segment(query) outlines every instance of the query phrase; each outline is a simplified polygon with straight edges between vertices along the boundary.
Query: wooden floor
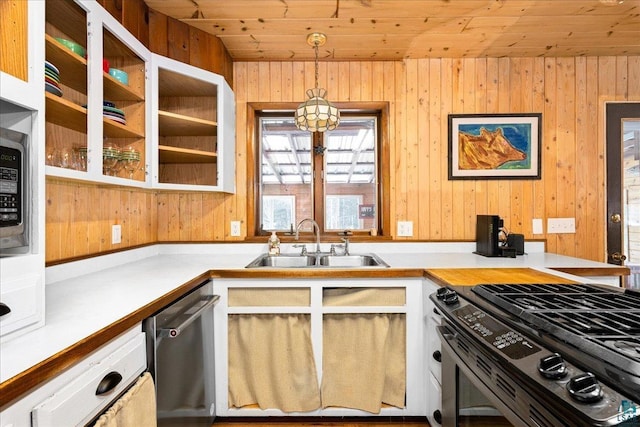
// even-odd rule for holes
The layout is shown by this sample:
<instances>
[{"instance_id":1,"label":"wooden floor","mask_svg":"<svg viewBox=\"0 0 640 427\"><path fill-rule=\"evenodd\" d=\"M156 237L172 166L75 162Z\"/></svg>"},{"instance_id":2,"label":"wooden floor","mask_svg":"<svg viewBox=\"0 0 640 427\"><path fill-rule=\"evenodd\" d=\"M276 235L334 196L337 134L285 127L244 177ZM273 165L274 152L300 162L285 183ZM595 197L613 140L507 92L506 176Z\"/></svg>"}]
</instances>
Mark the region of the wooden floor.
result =
<instances>
[{"instance_id":1,"label":"wooden floor","mask_svg":"<svg viewBox=\"0 0 640 427\"><path fill-rule=\"evenodd\" d=\"M315 418L307 420L299 418L293 420L281 419L277 419L271 420L262 418L253 420L249 418L237 419L216 419L212 427L238 427L248 425L252 427L300 427L319 426L342 427L428 427L429 424L426 419L422 420L418 418L382 417L382 419L378 418L355 419L351 418L346 419L340 418L331 418L319 419Z\"/></svg>"}]
</instances>

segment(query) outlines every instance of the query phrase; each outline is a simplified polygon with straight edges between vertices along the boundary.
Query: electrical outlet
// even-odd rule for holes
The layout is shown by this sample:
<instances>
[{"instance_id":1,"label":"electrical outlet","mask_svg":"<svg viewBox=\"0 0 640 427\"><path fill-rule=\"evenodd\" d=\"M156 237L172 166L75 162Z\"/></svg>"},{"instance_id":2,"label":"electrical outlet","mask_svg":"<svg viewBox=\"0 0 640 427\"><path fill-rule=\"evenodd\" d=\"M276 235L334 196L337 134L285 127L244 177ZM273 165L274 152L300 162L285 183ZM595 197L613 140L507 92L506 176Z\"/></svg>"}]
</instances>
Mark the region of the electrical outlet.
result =
<instances>
[{"instance_id":1,"label":"electrical outlet","mask_svg":"<svg viewBox=\"0 0 640 427\"><path fill-rule=\"evenodd\" d=\"M551 234L554 233L558 234L575 233L575 218L548 218L547 223L547 233Z\"/></svg>"},{"instance_id":2,"label":"electrical outlet","mask_svg":"<svg viewBox=\"0 0 640 427\"><path fill-rule=\"evenodd\" d=\"M112 225L112 234L111 243L113 244L117 244L121 243L121 225Z\"/></svg>"},{"instance_id":3,"label":"electrical outlet","mask_svg":"<svg viewBox=\"0 0 640 427\"><path fill-rule=\"evenodd\" d=\"M230 235L233 237L240 237L241 235L241 221L231 221L230 230Z\"/></svg>"},{"instance_id":4,"label":"electrical outlet","mask_svg":"<svg viewBox=\"0 0 640 427\"><path fill-rule=\"evenodd\" d=\"M413 225L412 221L398 221L397 226L397 236L400 237L409 237L413 236Z\"/></svg>"}]
</instances>

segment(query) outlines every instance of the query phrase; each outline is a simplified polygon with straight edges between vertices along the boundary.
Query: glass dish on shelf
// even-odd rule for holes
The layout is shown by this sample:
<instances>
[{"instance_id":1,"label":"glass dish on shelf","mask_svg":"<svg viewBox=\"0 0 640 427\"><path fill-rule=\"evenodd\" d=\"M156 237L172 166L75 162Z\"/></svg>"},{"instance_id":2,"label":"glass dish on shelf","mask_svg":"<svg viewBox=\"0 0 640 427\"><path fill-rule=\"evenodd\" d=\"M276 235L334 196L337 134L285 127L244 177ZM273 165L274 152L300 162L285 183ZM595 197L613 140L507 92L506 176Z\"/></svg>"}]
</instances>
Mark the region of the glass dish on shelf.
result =
<instances>
[{"instance_id":1,"label":"glass dish on shelf","mask_svg":"<svg viewBox=\"0 0 640 427\"><path fill-rule=\"evenodd\" d=\"M129 172L129 179L133 179L133 175L137 170L140 164L140 152L133 147L129 146L120 152L120 162L123 166L126 171Z\"/></svg>"},{"instance_id":2,"label":"glass dish on shelf","mask_svg":"<svg viewBox=\"0 0 640 427\"><path fill-rule=\"evenodd\" d=\"M118 163L120 159L120 150L116 145L106 141L103 145L103 175L114 175L118 172L117 167Z\"/></svg>"}]
</instances>

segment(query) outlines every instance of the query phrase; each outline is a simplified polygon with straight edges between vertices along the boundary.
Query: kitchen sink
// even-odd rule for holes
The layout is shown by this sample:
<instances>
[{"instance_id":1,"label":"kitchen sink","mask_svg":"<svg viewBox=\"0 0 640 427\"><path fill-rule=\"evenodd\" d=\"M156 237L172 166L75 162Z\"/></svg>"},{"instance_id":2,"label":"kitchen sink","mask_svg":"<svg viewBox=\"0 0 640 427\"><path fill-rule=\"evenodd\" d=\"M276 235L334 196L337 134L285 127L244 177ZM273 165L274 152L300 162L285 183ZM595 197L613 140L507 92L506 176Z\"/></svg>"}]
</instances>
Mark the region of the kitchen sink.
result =
<instances>
[{"instance_id":1,"label":"kitchen sink","mask_svg":"<svg viewBox=\"0 0 640 427\"><path fill-rule=\"evenodd\" d=\"M334 255L327 253L322 253L318 254L296 255L283 255L271 256L267 254L262 254L244 268L360 268L383 267L389 267L389 265L376 255L371 254Z\"/></svg>"},{"instance_id":2,"label":"kitchen sink","mask_svg":"<svg viewBox=\"0 0 640 427\"><path fill-rule=\"evenodd\" d=\"M319 257L319 265L329 267L388 267L388 265L378 257L372 254L363 254L361 255L324 255Z\"/></svg>"},{"instance_id":3,"label":"kitchen sink","mask_svg":"<svg viewBox=\"0 0 640 427\"><path fill-rule=\"evenodd\" d=\"M290 268L311 267L316 265L316 256L288 255L282 255L272 256L267 254L263 254L250 263L246 268L266 267L285 268Z\"/></svg>"}]
</instances>

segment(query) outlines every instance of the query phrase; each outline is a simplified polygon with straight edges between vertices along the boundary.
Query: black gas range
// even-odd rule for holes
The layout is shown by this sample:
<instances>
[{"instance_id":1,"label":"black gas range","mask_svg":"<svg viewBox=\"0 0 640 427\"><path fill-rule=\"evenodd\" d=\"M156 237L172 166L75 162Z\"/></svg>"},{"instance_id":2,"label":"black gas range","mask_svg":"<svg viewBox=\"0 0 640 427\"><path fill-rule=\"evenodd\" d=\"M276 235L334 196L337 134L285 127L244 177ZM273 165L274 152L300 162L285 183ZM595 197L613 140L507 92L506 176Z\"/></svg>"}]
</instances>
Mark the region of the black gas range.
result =
<instances>
[{"instance_id":1,"label":"black gas range","mask_svg":"<svg viewBox=\"0 0 640 427\"><path fill-rule=\"evenodd\" d=\"M543 284L527 285L492 284L467 287L448 287L439 289L431 298L444 317L443 326L439 329L444 353L449 353L448 361L443 360L443 425L460 425L460 390L445 390L446 384L460 384L457 371L462 370L513 425L554 427L559 426L640 426L640 292L603 285L581 284Z\"/></svg>"}]
</instances>

